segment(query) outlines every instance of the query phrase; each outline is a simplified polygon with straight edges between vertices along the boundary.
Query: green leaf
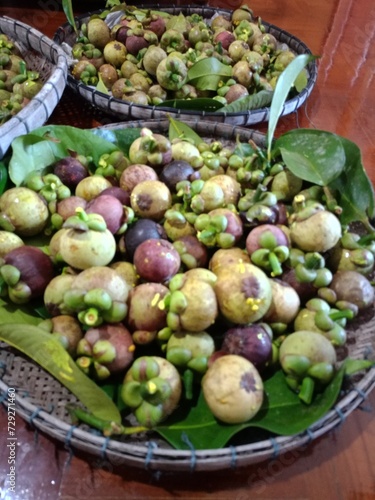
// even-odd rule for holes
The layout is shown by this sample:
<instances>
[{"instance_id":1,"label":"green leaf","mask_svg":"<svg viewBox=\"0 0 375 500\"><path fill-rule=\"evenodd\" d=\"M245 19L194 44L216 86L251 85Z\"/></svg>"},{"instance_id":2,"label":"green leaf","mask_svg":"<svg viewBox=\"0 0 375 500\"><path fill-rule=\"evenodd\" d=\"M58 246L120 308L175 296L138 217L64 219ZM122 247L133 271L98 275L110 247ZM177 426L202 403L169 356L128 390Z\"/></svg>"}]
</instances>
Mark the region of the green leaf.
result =
<instances>
[{"instance_id":1,"label":"green leaf","mask_svg":"<svg viewBox=\"0 0 375 500\"><path fill-rule=\"evenodd\" d=\"M109 95L109 92L106 86L103 81L101 74L99 72L99 77L98 82L96 86L96 90L105 94Z\"/></svg>"},{"instance_id":2,"label":"green leaf","mask_svg":"<svg viewBox=\"0 0 375 500\"><path fill-rule=\"evenodd\" d=\"M294 82L294 86L297 92L301 93L303 89L307 86L308 80L308 75L306 71L304 70L302 71L301 71L297 77Z\"/></svg>"},{"instance_id":3,"label":"green leaf","mask_svg":"<svg viewBox=\"0 0 375 500\"><path fill-rule=\"evenodd\" d=\"M129 128L117 129L112 129L100 128L92 130L92 133L113 144L117 146L126 155L128 155L131 144L139 137L141 132L141 128L137 127L127 127Z\"/></svg>"},{"instance_id":4,"label":"green leaf","mask_svg":"<svg viewBox=\"0 0 375 500\"><path fill-rule=\"evenodd\" d=\"M72 4L72 0L62 0L62 7L68 22L73 27L75 32L78 33L78 30L75 22Z\"/></svg>"},{"instance_id":5,"label":"green leaf","mask_svg":"<svg viewBox=\"0 0 375 500\"><path fill-rule=\"evenodd\" d=\"M296 57L285 69L278 78L272 101L270 111L267 136L268 150L268 158L271 159L271 151L272 143L278 120L281 115L286 99L296 79L308 63L315 59L315 57L307 54L301 54Z\"/></svg>"},{"instance_id":6,"label":"green leaf","mask_svg":"<svg viewBox=\"0 0 375 500\"><path fill-rule=\"evenodd\" d=\"M282 158L289 170L302 179L325 187L341 174L344 168L346 159L345 152L340 137L333 133L312 129L295 129L283 135L274 142L274 151L280 151Z\"/></svg>"},{"instance_id":7,"label":"green leaf","mask_svg":"<svg viewBox=\"0 0 375 500\"><path fill-rule=\"evenodd\" d=\"M206 98L198 98L194 99L176 99L165 101L156 106L163 107L170 107L178 109L196 110L209 112L216 111L223 107L223 104L218 101L214 99Z\"/></svg>"},{"instance_id":8,"label":"green leaf","mask_svg":"<svg viewBox=\"0 0 375 500\"><path fill-rule=\"evenodd\" d=\"M169 138L171 142L175 139L186 139L191 141L196 146L204 141L200 137L191 127L186 124L182 122L169 117Z\"/></svg>"},{"instance_id":9,"label":"green leaf","mask_svg":"<svg viewBox=\"0 0 375 500\"><path fill-rule=\"evenodd\" d=\"M69 151L74 151L85 156L91 156L96 164L102 154L111 152L117 149L116 146L96 136L92 132L69 126L57 125L48 125L34 130L31 134L28 134L17 137L12 143L12 154L9 165L9 175L12 181L16 185L21 185L27 176L32 172L42 172L46 168L50 166L60 159L69 156Z\"/></svg>"},{"instance_id":10,"label":"green leaf","mask_svg":"<svg viewBox=\"0 0 375 500\"><path fill-rule=\"evenodd\" d=\"M212 74L210 75L205 75L188 81L193 86L198 90L207 91L212 91L216 92L219 87L219 83L223 81L223 77L219 75Z\"/></svg>"},{"instance_id":11,"label":"green leaf","mask_svg":"<svg viewBox=\"0 0 375 500\"><path fill-rule=\"evenodd\" d=\"M24 353L52 375L63 385L69 389L86 407L88 411L98 418L121 423L121 416L119 411L115 405L107 395L95 382L90 379L80 370L71 357L58 341L52 336L36 326L21 324L2 324L0 327L0 339Z\"/></svg>"},{"instance_id":12,"label":"green leaf","mask_svg":"<svg viewBox=\"0 0 375 500\"><path fill-rule=\"evenodd\" d=\"M0 163L0 195L4 192L8 181L8 171L6 166L4 162L2 160Z\"/></svg>"},{"instance_id":13,"label":"green leaf","mask_svg":"<svg viewBox=\"0 0 375 500\"><path fill-rule=\"evenodd\" d=\"M208 57L198 61L191 66L188 71L188 83L199 78L215 75L222 77L225 79L229 78L232 74L232 67L228 65L222 63L215 57Z\"/></svg>"},{"instance_id":14,"label":"green leaf","mask_svg":"<svg viewBox=\"0 0 375 500\"><path fill-rule=\"evenodd\" d=\"M355 221L360 221L366 224L368 217L373 218L375 214L374 189L362 163L361 152L358 146L354 143L342 137L340 137L345 153L346 159L345 167L341 175L330 184L331 188L337 190L339 197L338 201L343 210L343 212L340 218L343 224L348 224Z\"/></svg>"},{"instance_id":15,"label":"green leaf","mask_svg":"<svg viewBox=\"0 0 375 500\"><path fill-rule=\"evenodd\" d=\"M370 368L374 366L375 366L375 361L373 360L359 359L355 359L347 358L345 361L345 375L348 376L352 375L360 371L369 369Z\"/></svg>"},{"instance_id":16,"label":"green leaf","mask_svg":"<svg viewBox=\"0 0 375 500\"><path fill-rule=\"evenodd\" d=\"M0 298L0 324L28 324L35 325L39 324L41 320L39 315L35 311L33 305L26 305L20 306L20 305L7 302Z\"/></svg>"},{"instance_id":17,"label":"green leaf","mask_svg":"<svg viewBox=\"0 0 375 500\"><path fill-rule=\"evenodd\" d=\"M234 113L240 112L244 112L255 109L259 109L270 106L272 100L273 92L271 91L262 90L262 91L256 93L236 100L220 109L219 112Z\"/></svg>"},{"instance_id":18,"label":"green leaf","mask_svg":"<svg viewBox=\"0 0 375 500\"><path fill-rule=\"evenodd\" d=\"M193 406L184 414L182 408L167 421L168 426L160 426L155 429L162 436L172 445L179 449L190 449L182 436L187 436L191 444L197 449L214 449L224 447L236 433L250 427L260 428L281 435L293 435L304 431L326 414L336 401L339 395L345 371L343 366L336 374L331 383L325 387L324 391L316 395L312 403L307 405L302 402L296 393L290 390L285 381L285 377L281 370L275 372L264 384L266 396L262 408L252 420L244 424L228 425L220 422L213 417L205 402L202 394L198 397L197 405Z\"/></svg>"}]
</instances>

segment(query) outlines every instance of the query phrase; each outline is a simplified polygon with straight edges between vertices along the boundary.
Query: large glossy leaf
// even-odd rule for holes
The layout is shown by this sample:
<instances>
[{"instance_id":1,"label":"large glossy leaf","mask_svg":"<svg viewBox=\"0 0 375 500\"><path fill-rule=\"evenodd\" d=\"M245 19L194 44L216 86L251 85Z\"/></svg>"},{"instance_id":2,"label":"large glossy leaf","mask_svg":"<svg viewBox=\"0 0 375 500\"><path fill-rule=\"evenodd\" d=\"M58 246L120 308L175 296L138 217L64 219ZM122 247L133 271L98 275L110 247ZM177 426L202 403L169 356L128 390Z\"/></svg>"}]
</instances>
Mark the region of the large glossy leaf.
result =
<instances>
[{"instance_id":1,"label":"large glossy leaf","mask_svg":"<svg viewBox=\"0 0 375 500\"><path fill-rule=\"evenodd\" d=\"M254 427L281 435L293 435L304 431L325 415L337 400L345 371L343 366L337 373L332 382L321 393L317 394L311 405L304 404L296 394L290 390L286 383L284 374L280 371L275 372L273 376L264 382L266 398L261 409L255 417L247 423L235 425L226 425L215 419L207 406L201 393L199 397L197 403L184 413L183 407L167 422L169 426L161 426L156 429L166 440L178 449L190 449L183 436L187 436L191 444L197 449L212 449L224 447L234 435L247 428Z\"/></svg>"},{"instance_id":2,"label":"large glossy leaf","mask_svg":"<svg viewBox=\"0 0 375 500\"><path fill-rule=\"evenodd\" d=\"M268 146L267 148L268 156L270 159L273 138L279 118L282 113L286 99L294 83L298 76L308 63L316 57L305 54L301 54L296 57L285 69L278 78L273 97L271 105L270 112L267 135Z\"/></svg>"},{"instance_id":3,"label":"large glossy leaf","mask_svg":"<svg viewBox=\"0 0 375 500\"><path fill-rule=\"evenodd\" d=\"M251 110L267 107L271 104L273 92L264 90L255 94L244 97L236 100L220 109L219 112L225 112L229 113L244 112Z\"/></svg>"},{"instance_id":4,"label":"large glossy leaf","mask_svg":"<svg viewBox=\"0 0 375 500\"><path fill-rule=\"evenodd\" d=\"M100 387L80 370L71 357L58 341L48 333L38 327L21 323L23 324L4 324L0 325L0 339L28 356L57 379L62 384L70 390L86 407L88 411L98 418L119 423L121 422L121 416L119 411L114 403Z\"/></svg>"},{"instance_id":5,"label":"large glossy leaf","mask_svg":"<svg viewBox=\"0 0 375 500\"><path fill-rule=\"evenodd\" d=\"M140 138L141 128L136 127L132 127L126 128L125 127L121 129L114 129L98 128L91 131L96 135L104 139L109 142L113 143L127 155L129 151L131 145L139 136Z\"/></svg>"},{"instance_id":6,"label":"large glossy leaf","mask_svg":"<svg viewBox=\"0 0 375 500\"><path fill-rule=\"evenodd\" d=\"M32 134L28 134L17 137L12 143L12 147L13 153L9 165L9 175L12 181L16 185L20 185L30 172L41 172L56 161L69 155L69 151L74 151L85 156L91 156L96 164L102 154L111 152L117 149L116 146L103 139L99 138L89 131L69 126L57 125L48 125L34 130Z\"/></svg>"},{"instance_id":7,"label":"large glossy leaf","mask_svg":"<svg viewBox=\"0 0 375 500\"><path fill-rule=\"evenodd\" d=\"M226 78L230 77L232 74L232 70L231 66L226 65L222 63L215 57L209 57L200 60L193 65L188 71L188 81L196 80L196 79L212 75L217 75Z\"/></svg>"},{"instance_id":8,"label":"large glossy leaf","mask_svg":"<svg viewBox=\"0 0 375 500\"><path fill-rule=\"evenodd\" d=\"M345 168L338 178L329 186L338 191L339 203L343 210L341 220L343 224L348 224L355 221L361 221L366 223L368 217L373 218L375 215L374 189L362 163L360 148L354 143L340 136L340 139L345 151L346 159Z\"/></svg>"},{"instance_id":9,"label":"large glossy leaf","mask_svg":"<svg viewBox=\"0 0 375 500\"><path fill-rule=\"evenodd\" d=\"M317 184L321 186L326 186L339 176L344 169L346 158L344 149L340 137L333 133L312 129L295 129L283 135L274 142L274 150L279 151L287 167L296 175L304 180Z\"/></svg>"},{"instance_id":10,"label":"large glossy leaf","mask_svg":"<svg viewBox=\"0 0 375 500\"><path fill-rule=\"evenodd\" d=\"M219 87L220 82L223 81L223 77L219 75L213 74L209 74L211 75L205 75L195 79L189 80L189 83L194 86L197 90L206 91L212 91L216 92Z\"/></svg>"}]
</instances>

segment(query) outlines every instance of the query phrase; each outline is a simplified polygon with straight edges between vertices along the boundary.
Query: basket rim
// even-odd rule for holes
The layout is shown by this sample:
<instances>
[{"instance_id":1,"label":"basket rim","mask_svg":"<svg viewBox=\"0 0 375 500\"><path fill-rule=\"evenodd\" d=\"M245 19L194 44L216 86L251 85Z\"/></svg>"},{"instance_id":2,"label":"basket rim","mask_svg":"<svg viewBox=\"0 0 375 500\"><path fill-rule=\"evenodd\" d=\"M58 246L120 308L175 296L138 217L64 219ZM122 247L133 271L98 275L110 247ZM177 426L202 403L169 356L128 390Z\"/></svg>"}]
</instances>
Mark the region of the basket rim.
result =
<instances>
[{"instance_id":1,"label":"basket rim","mask_svg":"<svg viewBox=\"0 0 375 500\"><path fill-rule=\"evenodd\" d=\"M268 121L269 117L270 107L268 106L251 110L236 112L219 112L180 109L159 105L141 105L128 102L99 91L94 88L76 80L68 69L67 84L74 91L93 105L110 114L123 117L130 114L129 119L145 118L156 118L168 114L187 117L196 116L214 119L225 122L242 118L244 126ZM318 69L318 62L314 60L308 64L309 77L306 87L300 92L285 102L280 116L284 116L291 113L301 107L310 95L317 81ZM208 6L201 7L196 5L182 6L173 5L168 7L159 4L145 5L140 4L138 8L157 8L172 14L183 12L189 13L199 11L202 15L220 13L230 14L232 10L222 8L218 9ZM262 23L266 27L268 32L278 36L282 36L288 39L289 43L283 42L290 46L290 40L296 43L309 55L313 55L306 43L287 31L262 19ZM66 30L73 31L71 25L67 22L58 28L52 39L63 46L66 35ZM101 13L105 9L93 10L75 17L75 22L80 26L89 16ZM148 116L136 116L143 112ZM112 105L117 106L116 110L112 109Z\"/></svg>"},{"instance_id":2,"label":"basket rim","mask_svg":"<svg viewBox=\"0 0 375 500\"><path fill-rule=\"evenodd\" d=\"M49 117L61 98L66 86L68 70L68 61L65 53L60 46L47 36L38 30L22 22L7 16L0 16L0 33L5 33L23 46L26 46L26 50L33 50L53 65L49 76L44 83L41 89L17 114L0 126L0 136L1 140L0 153L0 159L5 155L13 139L20 135L31 132L34 129L46 122ZM16 39L21 35L23 40Z\"/></svg>"},{"instance_id":3,"label":"basket rim","mask_svg":"<svg viewBox=\"0 0 375 500\"><path fill-rule=\"evenodd\" d=\"M71 448L83 449L88 448L96 455L106 456L110 459L113 454L117 455L117 459L121 458L123 463L129 462L144 466L147 458L147 467L151 469L168 470L174 469L182 471L191 469L198 470L217 470L232 467L235 460L235 466L242 466L272 458L307 444L340 425L366 398L375 387L375 366L368 370L355 387L346 393L325 416L310 426L306 431L292 435L278 436L252 443L207 450L182 450L159 448L152 440L140 445L107 438L100 436L68 423L30 402L27 394L22 396L16 391L15 398L17 404L16 411L25 421ZM9 387L0 376L0 392L6 395ZM48 373L43 368L30 361L42 372ZM61 383L49 375L57 385ZM6 407L7 403L3 396L2 402ZM150 449L153 453L150 458Z\"/></svg>"}]
</instances>

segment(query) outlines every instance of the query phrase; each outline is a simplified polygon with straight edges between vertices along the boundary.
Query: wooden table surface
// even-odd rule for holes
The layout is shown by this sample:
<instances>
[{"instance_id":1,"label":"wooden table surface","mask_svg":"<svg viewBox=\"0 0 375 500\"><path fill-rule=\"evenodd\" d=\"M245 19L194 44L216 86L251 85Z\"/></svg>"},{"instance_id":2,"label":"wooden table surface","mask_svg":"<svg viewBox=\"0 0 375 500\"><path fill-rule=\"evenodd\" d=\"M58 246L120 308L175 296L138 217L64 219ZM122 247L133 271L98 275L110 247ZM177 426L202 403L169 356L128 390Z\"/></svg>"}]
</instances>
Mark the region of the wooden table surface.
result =
<instances>
[{"instance_id":1,"label":"wooden table surface","mask_svg":"<svg viewBox=\"0 0 375 500\"><path fill-rule=\"evenodd\" d=\"M0 410L0 425L4 430L0 439L0 497L9 500L94 499L210 499L221 500L274 499L311 500L325 498L332 500L375 500L375 422L374 417L375 395L374 390L360 410L355 410L342 425L295 453L278 459L235 470L204 473L156 474L145 470L114 466L82 453L71 454L62 444L36 431L20 418L16 420L17 445L16 493L6 492L5 479L9 469L5 435L7 415L2 404ZM363 163L371 179L375 184L375 89L374 78L375 56L375 5L367 0L302 0L298 2L283 0L251 0L251 6L255 14L302 39L320 59L317 83L306 105L296 113L280 120L277 134L296 127L314 127L338 133L357 143L362 152ZM57 0L17 2L1 0L0 13L23 21L52 37L57 27L66 21ZM77 118L88 127L97 126L97 118L77 108ZM49 121L72 123L72 117L67 117L60 104ZM81 13L88 10L89 1L73 1L74 6L80 5ZM62 100L72 99L67 91ZM266 125L259 125L259 130L266 131Z\"/></svg>"}]
</instances>

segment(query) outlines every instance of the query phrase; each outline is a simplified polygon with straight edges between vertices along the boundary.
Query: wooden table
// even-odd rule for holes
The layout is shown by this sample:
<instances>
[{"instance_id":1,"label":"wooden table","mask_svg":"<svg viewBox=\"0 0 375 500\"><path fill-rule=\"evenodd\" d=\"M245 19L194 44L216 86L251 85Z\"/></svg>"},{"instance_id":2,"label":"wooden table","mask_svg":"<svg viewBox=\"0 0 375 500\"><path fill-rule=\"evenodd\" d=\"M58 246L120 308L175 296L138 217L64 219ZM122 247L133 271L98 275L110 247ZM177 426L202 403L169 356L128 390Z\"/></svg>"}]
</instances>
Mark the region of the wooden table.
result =
<instances>
[{"instance_id":1,"label":"wooden table","mask_svg":"<svg viewBox=\"0 0 375 500\"><path fill-rule=\"evenodd\" d=\"M17 494L4 496L4 481L9 469L5 438L1 439L0 466L0 480L1 498L23 500L84 499L185 499L246 500L251 498L300 500L304 499L375 500L375 421L373 417L375 394L374 390L361 409L356 409L342 425L303 449L275 460L236 470L205 473L161 474L125 467L114 467L82 453L72 455L58 442L37 432L18 417L16 423L18 443L17 450ZM295 127L314 127L335 132L357 143L362 152L363 163L372 181L375 182L375 94L374 77L375 55L375 7L366 0L325 0L290 2L284 0L264 2L260 0L252 0L251 8L265 20L278 26L302 39L320 59L317 83L306 105L296 113L282 119L277 130L278 134ZM16 8L13 2L2 0L0 13L24 21L52 37L57 27L66 21L58 1L18 2ZM49 121L71 123L72 118L65 115L60 104ZM87 127L98 125L97 119L89 114L81 117ZM0 409L0 424L5 430L6 414L3 405ZM72 2L88 11L88 2ZM70 99L71 95L67 92L62 99ZM266 125L260 125L259 130L266 131Z\"/></svg>"}]
</instances>

